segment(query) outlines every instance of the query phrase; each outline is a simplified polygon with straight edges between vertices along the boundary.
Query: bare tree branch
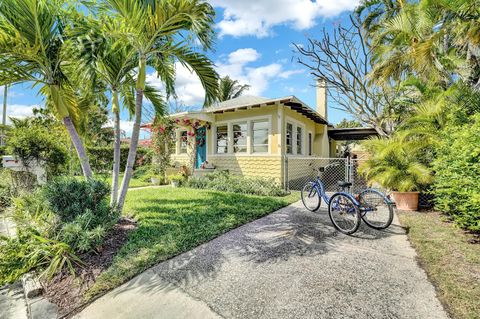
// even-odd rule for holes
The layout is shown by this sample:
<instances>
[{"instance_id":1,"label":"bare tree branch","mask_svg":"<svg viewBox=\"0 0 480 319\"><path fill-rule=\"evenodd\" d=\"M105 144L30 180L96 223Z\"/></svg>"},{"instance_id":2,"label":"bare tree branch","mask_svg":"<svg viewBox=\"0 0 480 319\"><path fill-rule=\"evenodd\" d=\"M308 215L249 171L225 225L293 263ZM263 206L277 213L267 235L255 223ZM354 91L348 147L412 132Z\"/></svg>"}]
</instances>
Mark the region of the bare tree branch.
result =
<instances>
[{"instance_id":1,"label":"bare tree branch","mask_svg":"<svg viewBox=\"0 0 480 319\"><path fill-rule=\"evenodd\" d=\"M328 95L333 99L340 109L350 114L363 123L375 127L382 135L389 135L396 124L390 115L393 107L392 101L394 100L396 91L379 86L368 80L368 75L372 67L371 51L362 25L355 17L350 16L351 23L349 27L339 26L329 33L326 29L322 29L322 36L320 40L308 38L308 43L306 47L294 44L301 56L297 58L297 62L306 67L315 78L324 80L327 84Z\"/></svg>"}]
</instances>

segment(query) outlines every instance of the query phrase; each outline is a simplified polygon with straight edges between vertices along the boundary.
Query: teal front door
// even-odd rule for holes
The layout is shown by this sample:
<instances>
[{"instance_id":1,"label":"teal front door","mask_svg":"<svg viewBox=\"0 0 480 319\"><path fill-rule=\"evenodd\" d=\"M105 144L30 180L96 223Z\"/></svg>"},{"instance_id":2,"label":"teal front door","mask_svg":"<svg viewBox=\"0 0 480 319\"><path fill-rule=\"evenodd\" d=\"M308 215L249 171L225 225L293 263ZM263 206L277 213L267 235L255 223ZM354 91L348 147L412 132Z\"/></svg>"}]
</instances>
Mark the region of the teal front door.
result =
<instances>
[{"instance_id":1,"label":"teal front door","mask_svg":"<svg viewBox=\"0 0 480 319\"><path fill-rule=\"evenodd\" d=\"M196 130L196 168L200 168L201 164L205 162L206 160L206 127L202 127Z\"/></svg>"}]
</instances>

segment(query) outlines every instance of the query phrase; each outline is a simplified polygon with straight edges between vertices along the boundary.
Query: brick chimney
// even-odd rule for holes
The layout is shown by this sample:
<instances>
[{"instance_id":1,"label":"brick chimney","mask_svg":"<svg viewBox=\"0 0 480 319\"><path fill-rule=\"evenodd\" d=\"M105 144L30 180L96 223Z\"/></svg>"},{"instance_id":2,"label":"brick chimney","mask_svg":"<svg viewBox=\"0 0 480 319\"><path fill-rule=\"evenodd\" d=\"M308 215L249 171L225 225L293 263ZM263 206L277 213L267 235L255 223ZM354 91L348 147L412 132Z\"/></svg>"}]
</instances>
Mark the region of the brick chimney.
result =
<instances>
[{"instance_id":1,"label":"brick chimney","mask_svg":"<svg viewBox=\"0 0 480 319\"><path fill-rule=\"evenodd\" d=\"M319 114L326 120L328 120L327 103L327 85L324 79L318 79L316 83L316 109Z\"/></svg>"}]
</instances>

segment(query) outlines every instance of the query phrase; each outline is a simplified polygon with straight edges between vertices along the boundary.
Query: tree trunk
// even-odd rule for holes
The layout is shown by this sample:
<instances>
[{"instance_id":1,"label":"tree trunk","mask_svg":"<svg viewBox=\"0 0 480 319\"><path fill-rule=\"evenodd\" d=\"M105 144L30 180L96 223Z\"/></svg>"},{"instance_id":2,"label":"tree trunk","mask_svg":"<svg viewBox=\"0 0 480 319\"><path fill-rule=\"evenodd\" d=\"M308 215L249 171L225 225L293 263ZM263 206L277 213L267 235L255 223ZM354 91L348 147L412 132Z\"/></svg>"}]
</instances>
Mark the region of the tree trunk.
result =
<instances>
[{"instance_id":1,"label":"tree trunk","mask_svg":"<svg viewBox=\"0 0 480 319\"><path fill-rule=\"evenodd\" d=\"M120 121L120 114L118 110L114 110L114 156L113 161L112 180L112 184L110 206L115 207L117 203L119 178L121 149L120 151L121 144Z\"/></svg>"},{"instance_id":2,"label":"tree trunk","mask_svg":"<svg viewBox=\"0 0 480 319\"><path fill-rule=\"evenodd\" d=\"M72 143L74 146L78 155L84 176L88 179L92 178L93 174L90 166L88 157L86 151L82 142L76 130L70 117L66 115L63 119L64 124L70 136Z\"/></svg>"},{"instance_id":3,"label":"tree trunk","mask_svg":"<svg viewBox=\"0 0 480 319\"><path fill-rule=\"evenodd\" d=\"M2 125L3 127L1 133L0 144L2 147L5 143L5 131L6 121L7 105L8 89L8 85L5 85L4 88L3 106L2 121Z\"/></svg>"},{"instance_id":4,"label":"tree trunk","mask_svg":"<svg viewBox=\"0 0 480 319\"><path fill-rule=\"evenodd\" d=\"M120 191L117 202L117 208L119 212L122 212L131 177L133 172L133 169L135 162L139 138L142 113L143 89L136 89L135 121L134 122L129 151L124 175Z\"/></svg>"}]
</instances>

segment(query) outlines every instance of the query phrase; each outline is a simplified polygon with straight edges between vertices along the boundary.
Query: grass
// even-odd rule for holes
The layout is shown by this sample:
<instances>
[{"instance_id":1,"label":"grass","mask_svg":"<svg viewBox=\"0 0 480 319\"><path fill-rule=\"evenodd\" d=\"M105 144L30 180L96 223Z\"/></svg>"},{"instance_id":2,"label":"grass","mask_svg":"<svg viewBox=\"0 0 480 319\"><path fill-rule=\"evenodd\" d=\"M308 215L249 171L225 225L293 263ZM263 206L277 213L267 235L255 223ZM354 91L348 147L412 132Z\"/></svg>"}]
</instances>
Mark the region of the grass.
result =
<instances>
[{"instance_id":1,"label":"grass","mask_svg":"<svg viewBox=\"0 0 480 319\"><path fill-rule=\"evenodd\" d=\"M87 299L116 287L145 270L154 265L195 247L241 225L266 215L299 199L298 193L282 197L267 197L185 188L166 188L154 188L132 191L128 193L124 211L126 215L134 217L138 224L138 228L130 233L128 241L117 254L112 265L100 276L95 284L86 295Z\"/></svg>"},{"instance_id":2,"label":"grass","mask_svg":"<svg viewBox=\"0 0 480 319\"><path fill-rule=\"evenodd\" d=\"M139 178L132 178L130 181L129 188L135 188L147 186L152 186L152 185L149 181L145 181ZM103 180L108 183L109 186L112 182L110 174L98 174L94 177L96 177ZM122 180L124 175L122 172L119 177L119 184L121 185Z\"/></svg>"},{"instance_id":3,"label":"grass","mask_svg":"<svg viewBox=\"0 0 480 319\"><path fill-rule=\"evenodd\" d=\"M440 299L453 318L480 318L480 243L469 243L474 240L473 235L467 234L450 223L443 221L440 213L417 213L403 212L399 214L401 223L409 229L408 235L419 256L419 260L431 280L435 284Z\"/></svg>"}]
</instances>

